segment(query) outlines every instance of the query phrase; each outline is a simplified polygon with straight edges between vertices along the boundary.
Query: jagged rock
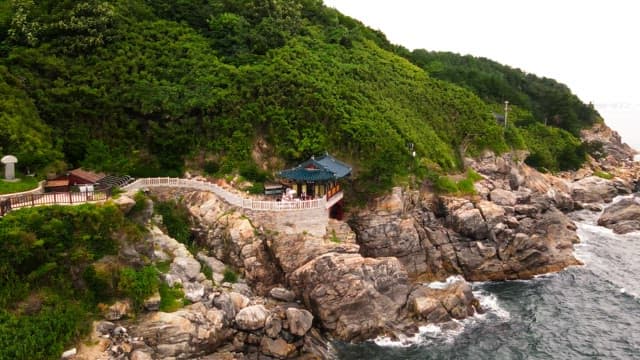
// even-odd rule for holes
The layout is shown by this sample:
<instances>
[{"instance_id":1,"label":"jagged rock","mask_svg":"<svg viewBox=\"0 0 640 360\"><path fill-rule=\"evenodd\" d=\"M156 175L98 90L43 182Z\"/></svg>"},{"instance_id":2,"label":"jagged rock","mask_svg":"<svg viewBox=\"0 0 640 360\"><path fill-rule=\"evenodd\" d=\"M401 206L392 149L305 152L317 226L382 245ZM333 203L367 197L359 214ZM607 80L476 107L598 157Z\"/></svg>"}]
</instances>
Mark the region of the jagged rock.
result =
<instances>
[{"instance_id":1,"label":"jagged rock","mask_svg":"<svg viewBox=\"0 0 640 360\"><path fill-rule=\"evenodd\" d=\"M247 297L251 297L254 295L253 294L250 287L245 283L241 282L236 282L238 283L233 283L231 287L233 291Z\"/></svg>"},{"instance_id":2,"label":"jagged rock","mask_svg":"<svg viewBox=\"0 0 640 360\"><path fill-rule=\"evenodd\" d=\"M263 337L260 343L260 349L262 353L268 356L272 356L279 359L285 359L293 355L296 351L296 346L288 343L284 340L280 338L274 340L268 337Z\"/></svg>"},{"instance_id":3,"label":"jagged rock","mask_svg":"<svg viewBox=\"0 0 640 360\"><path fill-rule=\"evenodd\" d=\"M603 213L598 220L598 225L607 227L612 229L617 233L622 234L640 230L640 197L634 196L635 197L622 199L605 209Z\"/></svg>"},{"instance_id":4,"label":"jagged rock","mask_svg":"<svg viewBox=\"0 0 640 360\"><path fill-rule=\"evenodd\" d=\"M219 309L223 312L225 321L229 324L235 317L237 312L236 312L234 304L230 297L228 293L224 292L214 298L213 305Z\"/></svg>"},{"instance_id":5,"label":"jagged rock","mask_svg":"<svg viewBox=\"0 0 640 360\"><path fill-rule=\"evenodd\" d=\"M236 324L239 329L244 330L257 330L263 328L265 324L266 319L269 314L268 310L262 305L255 305L244 308L238 312L235 318Z\"/></svg>"},{"instance_id":6,"label":"jagged rock","mask_svg":"<svg viewBox=\"0 0 640 360\"><path fill-rule=\"evenodd\" d=\"M294 292L283 288L281 288L275 287L277 288L272 288L269 293L271 297L275 299L287 302L292 302L295 300L295 296L296 296Z\"/></svg>"},{"instance_id":7,"label":"jagged rock","mask_svg":"<svg viewBox=\"0 0 640 360\"><path fill-rule=\"evenodd\" d=\"M104 315L104 319L111 321L119 320L128 315L131 311L131 305L129 301L118 301L109 307Z\"/></svg>"},{"instance_id":8,"label":"jagged rock","mask_svg":"<svg viewBox=\"0 0 640 360\"><path fill-rule=\"evenodd\" d=\"M180 277L183 281L183 282L196 280L196 279L200 273L201 268L201 264L192 257L188 256L189 257L175 257L170 267L170 272Z\"/></svg>"},{"instance_id":9,"label":"jagged rock","mask_svg":"<svg viewBox=\"0 0 640 360\"><path fill-rule=\"evenodd\" d=\"M205 254L206 253L200 252L197 255L197 259L201 261L213 271L211 272L223 274L226 267L226 266L223 262L213 257L210 257Z\"/></svg>"},{"instance_id":10,"label":"jagged rock","mask_svg":"<svg viewBox=\"0 0 640 360\"><path fill-rule=\"evenodd\" d=\"M161 299L161 295L157 292L145 300L144 300L143 304L144 308L148 311L158 311L160 307Z\"/></svg>"},{"instance_id":11,"label":"jagged rock","mask_svg":"<svg viewBox=\"0 0 640 360\"><path fill-rule=\"evenodd\" d=\"M192 302L198 302L203 298L205 291L204 285L200 283L194 282L188 282L183 284L184 295L186 299Z\"/></svg>"},{"instance_id":12,"label":"jagged rock","mask_svg":"<svg viewBox=\"0 0 640 360\"><path fill-rule=\"evenodd\" d=\"M514 206L517 202L517 196L511 191L501 189L497 188L490 192L490 200L495 203L499 205L506 206Z\"/></svg>"},{"instance_id":13,"label":"jagged rock","mask_svg":"<svg viewBox=\"0 0 640 360\"><path fill-rule=\"evenodd\" d=\"M275 339L276 338L277 338L279 334L282 329L282 319L276 314L272 314L266 319L265 326L265 334L270 337Z\"/></svg>"},{"instance_id":14,"label":"jagged rock","mask_svg":"<svg viewBox=\"0 0 640 360\"><path fill-rule=\"evenodd\" d=\"M174 357L191 358L210 352L231 336L230 332L221 327L220 314L209 313L207 308L201 303L197 303L172 313L159 312L141 316L139 321L130 328L130 333L133 338L142 338L147 346L153 351L153 358L165 359Z\"/></svg>"},{"instance_id":15,"label":"jagged rock","mask_svg":"<svg viewBox=\"0 0 640 360\"><path fill-rule=\"evenodd\" d=\"M129 213L129 212L135 205L135 200L124 194L121 194L118 198L114 199L113 200L114 204L125 214Z\"/></svg>"},{"instance_id":16,"label":"jagged rock","mask_svg":"<svg viewBox=\"0 0 640 360\"><path fill-rule=\"evenodd\" d=\"M580 180L571 184L571 195L575 201L583 203L594 203L611 202L613 198L619 194L619 190L613 181L594 176L590 176Z\"/></svg>"},{"instance_id":17,"label":"jagged rock","mask_svg":"<svg viewBox=\"0 0 640 360\"><path fill-rule=\"evenodd\" d=\"M479 302L473 295L471 287L463 278L458 278L445 284L425 285L419 285L414 288L409 296L408 303L411 307L412 312L418 317L431 322L440 322L447 321L451 319L462 319L472 315L477 311L482 312L479 306Z\"/></svg>"},{"instance_id":18,"label":"jagged rock","mask_svg":"<svg viewBox=\"0 0 640 360\"><path fill-rule=\"evenodd\" d=\"M295 335L300 336L304 336L308 332L311 327L313 323L313 315L308 311L303 309L291 308L286 309L286 315L287 319L289 332Z\"/></svg>"},{"instance_id":19,"label":"jagged rock","mask_svg":"<svg viewBox=\"0 0 640 360\"><path fill-rule=\"evenodd\" d=\"M250 303L250 299L243 295L235 292L231 292L230 291L229 296L234 306L236 313L248 306Z\"/></svg>"},{"instance_id":20,"label":"jagged rock","mask_svg":"<svg viewBox=\"0 0 640 360\"><path fill-rule=\"evenodd\" d=\"M409 289L407 274L396 258L364 258L358 254L341 254L329 253L318 257L304 265L289 275L291 288L299 290L307 307L311 309L323 327L331 332L338 338L343 340L366 339L381 333L388 324L393 321L404 303Z\"/></svg>"},{"instance_id":21,"label":"jagged rock","mask_svg":"<svg viewBox=\"0 0 640 360\"><path fill-rule=\"evenodd\" d=\"M489 229L486 222L485 222L481 212L468 202L471 207L467 206L450 211L451 223L454 229L463 236L467 236L473 239L486 239L489 234Z\"/></svg>"}]
</instances>

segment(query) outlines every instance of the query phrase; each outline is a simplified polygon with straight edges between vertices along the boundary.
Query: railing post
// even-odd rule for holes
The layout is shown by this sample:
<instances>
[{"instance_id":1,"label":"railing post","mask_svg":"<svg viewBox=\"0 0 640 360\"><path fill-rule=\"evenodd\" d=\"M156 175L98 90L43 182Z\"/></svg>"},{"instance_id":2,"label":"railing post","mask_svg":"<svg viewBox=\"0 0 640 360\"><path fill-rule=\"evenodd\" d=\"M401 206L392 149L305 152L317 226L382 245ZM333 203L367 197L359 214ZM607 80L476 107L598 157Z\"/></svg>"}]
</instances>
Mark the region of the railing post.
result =
<instances>
[{"instance_id":1,"label":"railing post","mask_svg":"<svg viewBox=\"0 0 640 360\"><path fill-rule=\"evenodd\" d=\"M31 200L31 205L32 207L35 206L34 199L34 195L32 194L30 194Z\"/></svg>"},{"instance_id":2,"label":"railing post","mask_svg":"<svg viewBox=\"0 0 640 360\"><path fill-rule=\"evenodd\" d=\"M72 198L72 194L71 191L68 192L69 196L69 203L72 204L73 202Z\"/></svg>"}]
</instances>

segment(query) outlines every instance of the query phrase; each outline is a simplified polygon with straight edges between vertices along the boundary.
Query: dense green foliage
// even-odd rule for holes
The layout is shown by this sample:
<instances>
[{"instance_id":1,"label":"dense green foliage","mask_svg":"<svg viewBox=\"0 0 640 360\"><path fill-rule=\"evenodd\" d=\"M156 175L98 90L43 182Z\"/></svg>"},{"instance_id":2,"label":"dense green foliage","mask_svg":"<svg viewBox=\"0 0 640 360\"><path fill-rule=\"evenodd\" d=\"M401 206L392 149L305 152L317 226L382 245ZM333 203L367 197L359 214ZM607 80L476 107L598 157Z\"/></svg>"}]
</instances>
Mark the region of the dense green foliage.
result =
<instances>
[{"instance_id":1,"label":"dense green foliage","mask_svg":"<svg viewBox=\"0 0 640 360\"><path fill-rule=\"evenodd\" d=\"M433 77L457 84L472 91L492 106L495 114L504 114L504 101L510 101L510 112L508 118L515 126L509 126L505 134L507 142L515 148L527 148L532 153L527 162L536 167L555 171L579 168L585 159L585 149L579 139L579 131L601 121L600 116L591 104L587 105L580 101L566 86L551 79L539 77L495 62L488 59L443 52L429 52L421 49L405 55L414 63L424 69Z\"/></svg>"},{"instance_id":2,"label":"dense green foliage","mask_svg":"<svg viewBox=\"0 0 640 360\"><path fill-rule=\"evenodd\" d=\"M155 204L155 211L162 216L163 224L167 231L167 234L178 241L190 247L195 246L191 232L188 209L179 202L173 201L160 202L156 201Z\"/></svg>"},{"instance_id":3,"label":"dense green foliage","mask_svg":"<svg viewBox=\"0 0 640 360\"><path fill-rule=\"evenodd\" d=\"M114 206L83 205L71 207L54 206L27 209L11 212L0 220L0 359L57 359L66 346L87 330L89 319L99 298L96 289L107 284L97 282L95 272L89 265L103 256L116 253L117 244L113 237L115 232L128 226L120 211Z\"/></svg>"},{"instance_id":4,"label":"dense green foliage","mask_svg":"<svg viewBox=\"0 0 640 360\"><path fill-rule=\"evenodd\" d=\"M114 172L128 172L139 176L179 174L186 160L206 152L217 158L207 168L225 173L252 165L251 149L258 138L267 140L269 153L291 162L328 150L354 163L361 179L382 188L392 183L394 174L403 174L415 167L406 145L413 142L419 157L426 158L446 169L457 169L461 150L473 153L487 147L501 152L507 149L488 107L470 92L431 78L409 62L394 54L384 36L312 0L282 2L248 1L161 1L124 0L120 1L41 2L17 1L0 9L6 58L2 60L10 76L21 79L21 90L37 110L37 115L54 133L47 140L60 139L49 146L63 150L67 163Z\"/></svg>"},{"instance_id":5,"label":"dense green foliage","mask_svg":"<svg viewBox=\"0 0 640 360\"><path fill-rule=\"evenodd\" d=\"M118 290L124 295L131 299L135 310L141 310L144 300L155 293L158 289L159 283L158 276L158 270L152 266L146 266L137 271L131 268L125 268L121 269L118 285Z\"/></svg>"},{"instance_id":6,"label":"dense green foliage","mask_svg":"<svg viewBox=\"0 0 640 360\"><path fill-rule=\"evenodd\" d=\"M183 306L184 293L180 287L176 284L173 288L168 286L165 282L162 282L159 287L159 293L161 297L160 307L160 311L167 312L172 312L177 310Z\"/></svg>"},{"instance_id":7,"label":"dense green foliage","mask_svg":"<svg viewBox=\"0 0 640 360\"><path fill-rule=\"evenodd\" d=\"M416 50L411 53L410 58L413 62L429 72L431 76L455 83L471 90L487 102L501 104L506 100L515 105L530 112L537 121L548 121L551 125L565 129L575 135L579 135L579 130L592 125L599 120L599 115L591 105L587 105L582 102L564 85L552 79L538 77L485 58L479 58L468 55L464 56L446 52L429 52L425 50Z\"/></svg>"},{"instance_id":8,"label":"dense green foliage","mask_svg":"<svg viewBox=\"0 0 640 360\"><path fill-rule=\"evenodd\" d=\"M6 129L0 128L0 146L25 156L24 164L40 168L62 158L70 165L138 176L180 176L186 162L204 168L209 173L249 173L245 177L260 184L267 175L255 170L256 144L261 143L259 158L276 157L292 163L327 150L353 164L361 188L372 190L388 188L398 177L420 172L418 164L428 161L445 171L460 169L462 156L489 149L499 152L533 145L522 141L533 134L519 125L504 132L493 117L494 105L508 99L537 122L545 121L575 135L579 129L597 120L597 113L553 80L536 77L486 60L422 51L411 52L390 44L383 35L323 5L320 0L267 1L261 0L123 0L43 1L15 0L0 6L0 92L8 94ZM559 163L548 168L564 168Z\"/></svg>"}]
</instances>

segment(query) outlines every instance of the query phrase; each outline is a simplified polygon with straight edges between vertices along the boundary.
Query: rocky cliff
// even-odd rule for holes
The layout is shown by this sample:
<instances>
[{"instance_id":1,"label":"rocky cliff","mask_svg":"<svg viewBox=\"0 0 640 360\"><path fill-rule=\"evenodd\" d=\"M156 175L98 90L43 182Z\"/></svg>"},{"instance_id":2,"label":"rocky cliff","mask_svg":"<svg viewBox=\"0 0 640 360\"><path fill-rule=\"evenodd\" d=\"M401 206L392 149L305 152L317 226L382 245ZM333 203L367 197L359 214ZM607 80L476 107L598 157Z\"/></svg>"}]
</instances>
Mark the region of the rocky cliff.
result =
<instances>
[{"instance_id":1,"label":"rocky cliff","mask_svg":"<svg viewBox=\"0 0 640 360\"><path fill-rule=\"evenodd\" d=\"M580 264L573 256L573 246L578 240L575 224L564 214L576 209L602 210L600 204L633 190L632 174L638 167L623 158L621 176L608 180L593 175L594 168L562 177L539 173L522 162L524 153L512 153L499 156L487 153L475 159L466 159L466 166L476 171L483 178L475 183L476 195L462 197L437 195L428 190L405 190L398 188L351 215L348 223L322 220L325 231L320 231L320 222L309 220L291 225L296 218L291 214L260 216L230 206L210 193L171 188L157 188L150 191L157 200L179 200L187 209L193 226L191 230L201 250L195 254L162 231L162 220L150 210L144 212L142 221L150 231L145 242L122 249L132 263L167 262L171 265L161 278L167 285L181 288L189 305L174 312L158 312L159 295L145 300L145 311L134 319L127 319L128 305L119 302L109 307L104 321L95 323L93 337L94 347L82 347L77 359L163 359L328 358L327 338L349 341L360 341L382 335L393 336L416 332L417 325L460 319L482 311L467 281L522 279ZM617 202L602 215L600 222L622 232L638 229L637 200L631 197ZM241 274L240 283L226 283L224 273L232 268ZM624 147L617 154L627 154Z\"/></svg>"}]
</instances>

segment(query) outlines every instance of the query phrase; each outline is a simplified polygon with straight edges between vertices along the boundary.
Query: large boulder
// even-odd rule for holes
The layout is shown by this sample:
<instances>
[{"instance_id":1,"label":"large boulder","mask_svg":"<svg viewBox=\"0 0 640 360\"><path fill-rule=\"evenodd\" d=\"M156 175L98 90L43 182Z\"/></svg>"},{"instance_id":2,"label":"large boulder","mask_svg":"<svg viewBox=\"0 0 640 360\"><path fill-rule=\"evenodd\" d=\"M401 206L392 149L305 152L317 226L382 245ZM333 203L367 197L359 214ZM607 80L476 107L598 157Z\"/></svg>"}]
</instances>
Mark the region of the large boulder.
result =
<instances>
[{"instance_id":1,"label":"large boulder","mask_svg":"<svg viewBox=\"0 0 640 360\"><path fill-rule=\"evenodd\" d=\"M296 351L296 346L288 343L284 340L280 338L274 340L268 337L263 337L260 344L260 351L265 355L277 358L278 359L285 359L291 357Z\"/></svg>"},{"instance_id":2,"label":"large boulder","mask_svg":"<svg viewBox=\"0 0 640 360\"><path fill-rule=\"evenodd\" d=\"M313 323L313 315L308 311L303 309L291 308L287 308L286 313L287 320L289 327L289 332L294 335L300 336L304 336L310 329Z\"/></svg>"},{"instance_id":3,"label":"large boulder","mask_svg":"<svg viewBox=\"0 0 640 360\"><path fill-rule=\"evenodd\" d=\"M598 225L613 229L617 233L622 234L640 230L640 197L634 196L634 197L622 199L613 204L605 209L603 213L598 220Z\"/></svg>"},{"instance_id":4,"label":"large boulder","mask_svg":"<svg viewBox=\"0 0 640 360\"><path fill-rule=\"evenodd\" d=\"M289 276L291 287L299 291L306 305L319 320L321 326L328 330L341 340L364 340L380 334L396 320L404 304L409 290L407 274L396 258L364 258L358 254L339 254L331 253L318 257L297 269Z\"/></svg>"},{"instance_id":5,"label":"large boulder","mask_svg":"<svg viewBox=\"0 0 640 360\"><path fill-rule=\"evenodd\" d=\"M499 205L506 206L514 206L517 201L517 197L515 193L511 191L498 188L491 191L490 196L490 200L495 203Z\"/></svg>"},{"instance_id":6,"label":"large boulder","mask_svg":"<svg viewBox=\"0 0 640 360\"><path fill-rule=\"evenodd\" d=\"M191 358L203 355L212 351L222 343L228 340L233 333L223 327L222 316L217 310L208 309L201 303L197 303L172 313L159 312L141 316L136 324L130 328L131 338L142 338L146 347L152 352L152 358Z\"/></svg>"},{"instance_id":7,"label":"large boulder","mask_svg":"<svg viewBox=\"0 0 640 360\"><path fill-rule=\"evenodd\" d=\"M581 203L597 203L610 202L620 193L620 189L614 181L609 180L594 176L590 176L582 179L571 184L571 194L574 200Z\"/></svg>"},{"instance_id":8,"label":"large boulder","mask_svg":"<svg viewBox=\"0 0 640 360\"><path fill-rule=\"evenodd\" d=\"M177 275L184 281L192 281L196 279L200 273L201 268L201 264L191 256L187 256L183 257L175 257L170 267L170 272Z\"/></svg>"},{"instance_id":9,"label":"large boulder","mask_svg":"<svg viewBox=\"0 0 640 360\"><path fill-rule=\"evenodd\" d=\"M242 309L238 312L235 318L236 325L239 329L247 331L251 331L261 329L265 326L265 322L269 314L268 310L262 305L252 305L254 306L249 306Z\"/></svg>"},{"instance_id":10,"label":"large boulder","mask_svg":"<svg viewBox=\"0 0 640 360\"><path fill-rule=\"evenodd\" d=\"M296 296L294 292L283 288L276 287L271 289L269 293L272 298L283 301L288 302L292 302L294 301Z\"/></svg>"},{"instance_id":11,"label":"large boulder","mask_svg":"<svg viewBox=\"0 0 640 360\"><path fill-rule=\"evenodd\" d=\"M419 319L426 320L431 323L448 321L452 319L461 319L471 316L477 312L482 312L478 301L473 295L471 287L463 278L459 277L445 283L435 283L427 285L419 285L414 288L408 298L408 304L411 312Z\"/></svg>"}]
</instances>

